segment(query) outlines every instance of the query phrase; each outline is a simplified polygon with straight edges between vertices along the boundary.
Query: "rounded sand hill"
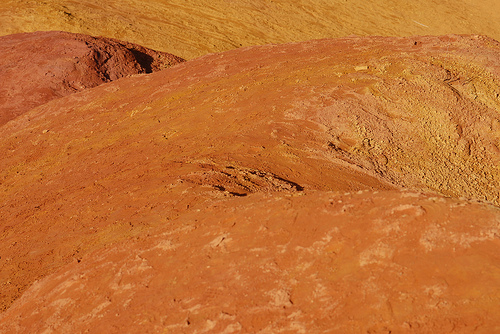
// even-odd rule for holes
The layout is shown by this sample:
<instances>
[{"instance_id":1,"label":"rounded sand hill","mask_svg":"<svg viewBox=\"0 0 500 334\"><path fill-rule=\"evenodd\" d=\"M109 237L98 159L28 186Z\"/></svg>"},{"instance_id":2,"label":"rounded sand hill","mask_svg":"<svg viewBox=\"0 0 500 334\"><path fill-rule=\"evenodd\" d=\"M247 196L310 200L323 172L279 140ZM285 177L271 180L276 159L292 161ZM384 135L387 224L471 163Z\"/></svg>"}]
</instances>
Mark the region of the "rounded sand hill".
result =
<instances>
[{"instance_id":1,"label":"rounded sand hill","mask_svg":"<svg viewBox=\"0 0 500 334\"><path fill-rule=\"evenodd\" d=\"M198 58L156 73L125 78L55 100L39 106L0 127L0 149L6 154L0 162L0 215L4 220L0 249L2 297L1 331L29 332L90 330L96 332L281 332L461 332L498 330L498 254L500 212L498 208L499 107L500 45L488 37L451 35L438 37L385 38L347 38L245 48Z\"/></svg>"}]
</instances>

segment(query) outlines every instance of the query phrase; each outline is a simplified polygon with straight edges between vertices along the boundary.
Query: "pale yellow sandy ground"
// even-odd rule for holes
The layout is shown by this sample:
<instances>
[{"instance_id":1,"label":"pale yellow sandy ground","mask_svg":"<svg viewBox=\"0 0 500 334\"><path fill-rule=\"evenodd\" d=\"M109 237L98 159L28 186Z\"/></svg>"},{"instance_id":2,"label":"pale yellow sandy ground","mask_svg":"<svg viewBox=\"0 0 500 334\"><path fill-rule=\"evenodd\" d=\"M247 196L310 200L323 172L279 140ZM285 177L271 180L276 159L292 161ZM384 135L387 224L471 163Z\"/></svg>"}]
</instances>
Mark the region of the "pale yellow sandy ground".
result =
<instances>
[{"instance_id":1,"label":"pale yellow sandy ground","mask_svg":"<svg viewBox=\"0 0 500 334\"><path fill-rule=\"evenodd\" d=\"M356 0L201 0L108 0L80 0L76 1L56 0L37 1L25 0L3 0L0 4L0 35L41 30L59 30L118 38L177 55L189 59L213 52L223 51L243 46L285 42L356 35L391 35L395 36L456 34L484 34L500 40L500 0L425 0L421 1L405 0L378 0L374 1Z\"/></svg>"}]
</instances>

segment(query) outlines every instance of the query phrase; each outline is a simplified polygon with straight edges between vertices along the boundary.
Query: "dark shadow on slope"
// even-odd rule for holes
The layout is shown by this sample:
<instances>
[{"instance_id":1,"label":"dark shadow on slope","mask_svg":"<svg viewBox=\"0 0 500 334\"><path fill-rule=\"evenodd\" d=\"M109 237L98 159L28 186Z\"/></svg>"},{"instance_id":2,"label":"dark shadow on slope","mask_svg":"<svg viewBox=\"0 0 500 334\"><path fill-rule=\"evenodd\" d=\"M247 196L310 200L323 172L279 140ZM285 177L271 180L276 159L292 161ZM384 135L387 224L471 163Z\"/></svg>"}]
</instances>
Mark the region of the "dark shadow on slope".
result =
<instances>
[{"instance_id":1,"label":"dark shadow on slope","mask_svg":"<svg viewBox=\"0 0 500 334\"><path fill-rule=\"evenodd\" d=\"M147 54L134 49L129 49L130 51L134 56L137 61L143 69L144 69L145 73L152 73L153 71L153 66L154 58Z\"/></svg>"}]
</instances>

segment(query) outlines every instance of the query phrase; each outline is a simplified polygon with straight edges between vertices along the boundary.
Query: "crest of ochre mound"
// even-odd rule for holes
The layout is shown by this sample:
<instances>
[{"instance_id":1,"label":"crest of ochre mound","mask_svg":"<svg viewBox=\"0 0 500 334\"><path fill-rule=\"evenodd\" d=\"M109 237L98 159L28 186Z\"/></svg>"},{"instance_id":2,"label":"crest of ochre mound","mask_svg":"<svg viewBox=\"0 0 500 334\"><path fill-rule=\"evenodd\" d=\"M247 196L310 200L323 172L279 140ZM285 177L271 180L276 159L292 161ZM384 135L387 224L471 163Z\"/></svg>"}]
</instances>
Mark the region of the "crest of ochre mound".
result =
<instances>
[{"instance_id":1,"label":"crest of ochre mound","mask_svg":"<svg viewBox=\"0 0 500 334\"><path fill-rule=\"evenodd\" d=\"M37 332L51 331L142 332L273 333L283 331L303 333L332 331L373 333L406 332L495 332L499 329L498 257L500 212L498 208L500 142L499 93L500 44L482 35L405 38L357 37L251 47L201 57L156 73L125 78L53 100L28 111L0 127L0 149L5 155L0 161L0 215L4 220L1 249L2 306L7 310L0 316L0 331Z\"/></svg>"}]
</instances>

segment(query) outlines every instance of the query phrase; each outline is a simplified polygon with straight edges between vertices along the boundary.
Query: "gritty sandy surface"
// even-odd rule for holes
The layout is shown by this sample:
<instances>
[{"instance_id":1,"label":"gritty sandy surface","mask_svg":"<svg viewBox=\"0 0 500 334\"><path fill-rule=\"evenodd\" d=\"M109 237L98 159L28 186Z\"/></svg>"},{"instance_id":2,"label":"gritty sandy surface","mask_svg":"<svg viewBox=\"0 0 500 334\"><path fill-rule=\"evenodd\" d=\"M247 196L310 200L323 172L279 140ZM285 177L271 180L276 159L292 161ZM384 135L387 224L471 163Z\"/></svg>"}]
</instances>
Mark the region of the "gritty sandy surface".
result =
<instances>
[{"instance_id":1,"label":"gritty sandy surface","mask_svg":"<svg viewBox=\"0 0 500 334\"><path fill-rule=\"evenodd\" d=\"M364 191L353 193L307 192L299 195L281 194L254 194L244 197L218 200L207 206L200 206L176 219L166 221L147 234L111 245L70 264L34 284L0 319L0 331L40 333L44 332L135 333L368 333L489 333L499 331L498 255L500 212L496 207L410 192L388 191Z\"/></svg>"},{"instance_id":2,"label":"gritty sandy surface","mask_svg":"<svg viewBox=\"0 0 500 334\"><path fill-rule=\"evenodd\" d=\"M174 54L189 60L208 53L224 51L244 46L291 42L322 38L344 37L351 35L371 35L394 36L458 34L482 34L500 40L500 3L496 0L426 0L420 1L402 0L378 0L374 1L354 0L288 0L266 1L242 0L168 0L110 0L106 1L88 0L69 1L61 0L34 1L30 0L3 0L0 6L0 35L41 30L60 30L116 38Z\"/></svg>"},{"instance_id":3,"label":"gritty sandy surface","mask_svg":"<svg viewBox=\"0 0 500 334\"><path fill-rule=\"evenodd\" d=\"M0 327L5 332L72 332L85 329L115 333L127 328L141 332L321 332L334 331L375 332L493 332L498 329L498 207L499 157L499 43L485 36L451 36L406 38L358 37L246 48L198 58L156 73L125 78L55 100L39 106L0 127L0 150L6 153L0 161L1 277L3 312Z\"/></svg>"}]
</instances>

